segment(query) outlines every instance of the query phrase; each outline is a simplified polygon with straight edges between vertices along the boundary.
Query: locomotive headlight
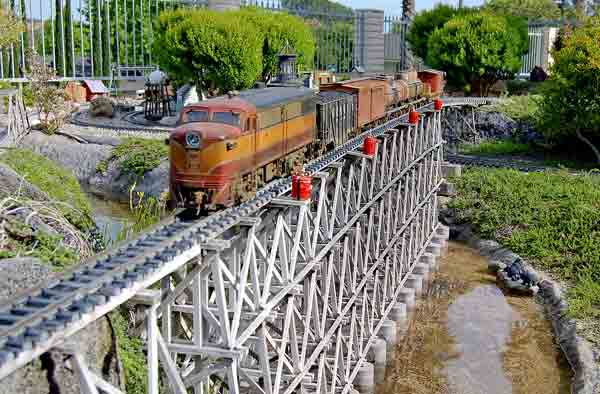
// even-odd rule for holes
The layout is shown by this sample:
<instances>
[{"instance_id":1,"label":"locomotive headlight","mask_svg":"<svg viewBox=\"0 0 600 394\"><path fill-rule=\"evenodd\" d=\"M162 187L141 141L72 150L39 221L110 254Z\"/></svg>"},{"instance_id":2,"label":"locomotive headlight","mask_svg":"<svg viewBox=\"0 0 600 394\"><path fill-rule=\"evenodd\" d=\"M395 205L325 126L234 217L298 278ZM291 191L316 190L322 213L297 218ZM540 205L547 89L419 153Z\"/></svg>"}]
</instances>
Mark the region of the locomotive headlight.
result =
<instances>
[{"instance_id":1,"label":"locomotive headlight","mask_svg":"<svg viewBox=\"0 0 600 394\"><path fill-rule=\"evenodd\" d=\"M186 146L194 149L199 149L201 146L201 140L199 135L193 132L188 132L185 137L186 139Z\"/></svg>"}]
</instances>

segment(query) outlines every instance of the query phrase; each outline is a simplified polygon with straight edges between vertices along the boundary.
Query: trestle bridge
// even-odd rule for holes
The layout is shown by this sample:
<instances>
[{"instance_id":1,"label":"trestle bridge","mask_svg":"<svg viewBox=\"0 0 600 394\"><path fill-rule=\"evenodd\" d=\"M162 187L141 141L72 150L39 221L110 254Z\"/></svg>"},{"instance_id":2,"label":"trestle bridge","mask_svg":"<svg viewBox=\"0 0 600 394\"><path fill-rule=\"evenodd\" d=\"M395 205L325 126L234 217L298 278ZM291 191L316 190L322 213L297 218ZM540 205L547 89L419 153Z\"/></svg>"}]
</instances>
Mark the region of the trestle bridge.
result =
<instances>
[{"instance_id":1,"label":"trestle bridge","mask_svg":"<svg viewBox=\"0 0 600 394\"><path fill-rule=\"evenodd\" d=\"M290 197L291 179L278 180L264 187L252 200L197 221L169 220L115 249L96 257L0 307L0 379L6 377L50 349L61 348L72 354L71 362L78 375L82 393L123 393L123 387L115 387L87 362L80 349L64 346L69 337L117 307L134 304L145 320L142 332L148 371L148 393L157 394L160 386L174 393L211 393L223 388L230 393L290 394L295 392L345 394L357 389L365 393L373 389L374 369L385 368L386 349L391 349L403 324L446 245L449 230L438 223L437 192L442 182L443 145L442 122L448 107L485 103L483 99L448 100L445 110L437 111L431 106L422 106L419 123L411 124L403 116L364 133L304 167L314 180L311 199L303 201ZM360 150L367 135L378 138L376 154L369 156Z\"/></svg>"}]
</instances>

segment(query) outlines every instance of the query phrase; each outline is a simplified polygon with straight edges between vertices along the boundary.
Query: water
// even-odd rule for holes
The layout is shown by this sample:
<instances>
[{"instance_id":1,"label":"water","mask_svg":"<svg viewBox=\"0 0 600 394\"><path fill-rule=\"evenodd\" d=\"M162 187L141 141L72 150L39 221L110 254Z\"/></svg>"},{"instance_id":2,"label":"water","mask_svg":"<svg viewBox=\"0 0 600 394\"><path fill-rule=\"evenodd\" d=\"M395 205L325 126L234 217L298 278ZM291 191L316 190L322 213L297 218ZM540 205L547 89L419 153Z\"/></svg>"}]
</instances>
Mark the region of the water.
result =
<instances>
[{"instance_id":1,"label":"water","mask_svg":"<svg viewBox=\"0 0 600 394\"><path fill-rule=\"evenodd\" d=\"M86 195L92 206L93 212L93 218L99 228L105 236L107 241L110 243L117 242L119 234L124 228L133 223L133 217L129 209L128 204L104 199L101 197L86 190Z\"/></svg>"},{"instance_id":2,"label":"water","mask_svg":"<svg viewBox=\"0 0 600 394\"><path fill-rule=\"evenodd\" d=\"M387 370L385 382L378 388L379 394L398 394L402 393L421 394L564 394L570 393L571 370L553 340L551 324L545 319L541 308L532 298L505 294L496 286L494 277L487 272L487 261L473 250L460 244L451 243L449 252L427 294L413 314L410 326L396 349L395 358Z\"/></svg>"}]
</instances>

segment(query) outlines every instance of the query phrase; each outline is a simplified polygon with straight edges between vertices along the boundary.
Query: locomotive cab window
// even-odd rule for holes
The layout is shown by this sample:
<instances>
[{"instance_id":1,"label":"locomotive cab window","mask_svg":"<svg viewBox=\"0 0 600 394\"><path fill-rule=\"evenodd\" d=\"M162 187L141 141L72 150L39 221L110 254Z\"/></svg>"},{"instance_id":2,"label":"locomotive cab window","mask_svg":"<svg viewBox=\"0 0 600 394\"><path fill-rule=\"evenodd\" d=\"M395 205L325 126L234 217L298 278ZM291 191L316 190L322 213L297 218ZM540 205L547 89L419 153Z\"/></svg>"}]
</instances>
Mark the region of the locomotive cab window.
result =
<instances>
[{"instance_id":1,"label":"locomotive cab window","mask_svg":"<svg viewBox=\"0 0 600 394\"><path fill-rule=\"evenodd\" d=\"M217 112L214 112L212 117L212 121L216 122L225 123L234 126L240 126L241 124L240 125L241 118L240 120L240 115L241 114L228 111L221 111Z\"/></svg>"},{"instance_id":2,"label":"locomotive cab window","mask_svg":"<svg viewBox=\"0 0 600 394\"><path fill-rule=\"evenodd\" d=\"M209 116L208 111L204 110L192 110L187 112L186 112L184 117L183 122L205 122L209 120Z\"/></svg>"}]
</instances>

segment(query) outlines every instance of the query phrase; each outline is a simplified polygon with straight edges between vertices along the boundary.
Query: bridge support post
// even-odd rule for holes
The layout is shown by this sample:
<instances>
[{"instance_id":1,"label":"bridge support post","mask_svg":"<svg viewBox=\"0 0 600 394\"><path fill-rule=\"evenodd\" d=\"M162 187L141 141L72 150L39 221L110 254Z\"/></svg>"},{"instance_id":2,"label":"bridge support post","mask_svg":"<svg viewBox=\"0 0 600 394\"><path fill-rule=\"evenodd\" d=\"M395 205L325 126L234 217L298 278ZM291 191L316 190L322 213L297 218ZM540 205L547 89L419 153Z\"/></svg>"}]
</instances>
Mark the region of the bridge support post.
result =
<instances>
[{"instance_id":1,"label":"bridge support post","mask_svg":"<svg viewBox=\"0 0 600 394\"><path fill-rule=\"evenodd\" d=\"M375 390L375 369L374 364L367 362L363 362L361 366L358 370L356 380L356 385L358 389L361 394L373 394Z\"/></svg>"},{"instance_id":2,"label":"bridge support post","mask_svg":"<svg viewBox=\"0 0 600 394\"><path fill-rule=\"evenodd\" d=\"M398 295L398 300L402 303L406 305L406 309L409 313L413 311L415 311L414 310L416 306L415 294L415 290L414 289L405 287L405 288L401 289Z\"/></svg>"},{"instance_id":3,"label":"bridge support post","mask_svg":"<svg viewBox=\"0 0 600 394\"><path fill-rule=\"evenodd\" d=\"M439 266L438 262L433 254L429 253L425 253L419 258L419 263L427 264L429 267L430 272L434 272L438 270Z\"/></svg>"},{"instance_id":4,"label":"bridge support post","mask_svg":"<svg viewBox=\"0 0 600 394\"><path fill-rule=\"evenodd\" d=\"M419 275L412 273L414 274L409 274L405 284L406 287L414 290L415 297L419 297L422 295L423 287L423 276Z\"/></svg>"},{"instance_id":5,"label":"bridge support post","mask_svg":"<svg viewBox=\"0 0 600 394\"><path fill-rule=\"evenodd\" d=\"M371 348L373 354L374 368L374 375L375 383L379 384L383 382L385 378L385 371L387 363L387 353L388 345L384 339L378 338L373 341Z\"/></svg>"},{"instance_id":6,"label":"bridge support post","mask_svg":"<svg viewBox=\"0 0 600 394\"><path fill-rule=\"evenodd\" d=\"M431 277L429 269L429 265L424 263L417 263L413 269L413 273L422 277L423 279L422 285L424 294L425 293L427 293L431 279Z\"/></svg>"},{"instance_id":7,"label":"bridge support post","mask_svg":"<svg viewBox=\"0 0 600 394\"><path fill-rule=\"evenodd\" d=\"M392 309L389 317L396 323L396 330L399 338L403 337L408 327L408 320L406 304L397 301Z\"/></svg>"}]
</instances>

